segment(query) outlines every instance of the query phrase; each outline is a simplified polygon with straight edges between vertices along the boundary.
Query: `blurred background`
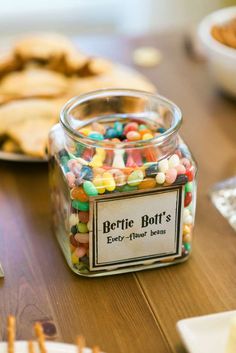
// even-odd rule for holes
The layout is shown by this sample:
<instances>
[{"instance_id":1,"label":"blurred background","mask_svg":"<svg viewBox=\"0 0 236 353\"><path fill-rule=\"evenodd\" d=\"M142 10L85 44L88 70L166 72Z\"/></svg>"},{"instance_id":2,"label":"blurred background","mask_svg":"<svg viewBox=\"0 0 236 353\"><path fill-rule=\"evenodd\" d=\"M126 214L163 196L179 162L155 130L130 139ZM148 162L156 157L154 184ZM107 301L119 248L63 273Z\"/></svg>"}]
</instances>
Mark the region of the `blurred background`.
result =
<instances>
[{"instance_id":1,"label":"blurred background","mask_svg":"<svg viewBox=\"0 0 236 353\"><path fill-rule=\"evenodd\" d=\"M30 0L11 0L7 1L1 1L0 20L0 30L1 36L10 36L20 32L27 32L36 30L50 30L59 31L73 35L81 33L120 33L134 35L144 33L184 27L196 24L205 15L216 9L227 6L236 5L236 0L49 0L34 1Z\"/></svg>"}]
</instances>

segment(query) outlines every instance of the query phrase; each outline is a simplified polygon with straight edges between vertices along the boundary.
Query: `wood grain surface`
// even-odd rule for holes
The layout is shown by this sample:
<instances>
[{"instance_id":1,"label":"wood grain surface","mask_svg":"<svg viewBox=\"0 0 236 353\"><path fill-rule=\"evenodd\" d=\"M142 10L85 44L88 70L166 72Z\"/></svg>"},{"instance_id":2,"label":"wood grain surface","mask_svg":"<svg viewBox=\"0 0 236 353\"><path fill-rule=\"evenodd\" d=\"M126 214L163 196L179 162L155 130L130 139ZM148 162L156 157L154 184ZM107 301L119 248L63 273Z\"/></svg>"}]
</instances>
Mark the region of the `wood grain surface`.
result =
<instances>
[{"instance_id":1,"label":"wood grain surface","mask_svg":"<svg viewBox=\"0 0 236 353\"><path fill-rule=\"evenodd\" d=\"M6 318L9 313L16 315L17 321L17 339L27 339L32 337L32 324L39 320L43 323L49 337L58 341L73 342L77 333L84 334L89 345L97 344L108 353L164 353L185 352L175 328L177 320L187 317L233 309L236 309L236 235L224 219L213 207L208 196L209 189L215 182L236 174L236 103L220 94L211 83L206 65L191 59L184 50L183 35L181 33L139 38L85 37L77 40L79 46L93 54L102 54L122 63L131 65L133 48L143 45L151 45L161 50L163 54L163 61L157 68L139 69L156 84L160 93L175 101L183 109L184 121L181 134L189 145L199 165L199 181L196 226L194 232L194 244L192 257L186 263L166 268L137 273L96 279L81 278L72 273L66 263L51 230L50 211L50 198L48 184L48 170L46 164L30 164L7 162L0 162L0 258L5 271L5 278L0 280L0 339L6 339Z\"/></svg>"}]
</instances>

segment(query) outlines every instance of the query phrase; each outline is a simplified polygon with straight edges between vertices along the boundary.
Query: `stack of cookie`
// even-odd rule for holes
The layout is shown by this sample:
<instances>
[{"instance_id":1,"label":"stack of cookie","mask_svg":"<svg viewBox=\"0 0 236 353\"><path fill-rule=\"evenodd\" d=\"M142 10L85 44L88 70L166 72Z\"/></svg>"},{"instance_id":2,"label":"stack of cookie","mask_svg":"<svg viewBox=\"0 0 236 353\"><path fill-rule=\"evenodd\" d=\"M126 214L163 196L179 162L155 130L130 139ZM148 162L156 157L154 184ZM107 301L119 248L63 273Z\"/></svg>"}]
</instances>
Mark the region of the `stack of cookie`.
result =
<instances>
[{"instance_id":1,"label":"stack of cookie","mask_svg":"<svg viewBox=\"0 0 236 353\"><path fill-rule=\"evenodd\" d=\"M12 46L8 52L4 52L0 57L0 150L10 153L19 153L38 158L46 158L48 133L52 125L58 121L60 109L66 101L76 95L103 88L135 88L153 92L156 88L141 75L114 64L102 58L91 57L79 51L68 38L57 34L42 34L30 35L19 40Z\"/></svg>"}]
</instances>

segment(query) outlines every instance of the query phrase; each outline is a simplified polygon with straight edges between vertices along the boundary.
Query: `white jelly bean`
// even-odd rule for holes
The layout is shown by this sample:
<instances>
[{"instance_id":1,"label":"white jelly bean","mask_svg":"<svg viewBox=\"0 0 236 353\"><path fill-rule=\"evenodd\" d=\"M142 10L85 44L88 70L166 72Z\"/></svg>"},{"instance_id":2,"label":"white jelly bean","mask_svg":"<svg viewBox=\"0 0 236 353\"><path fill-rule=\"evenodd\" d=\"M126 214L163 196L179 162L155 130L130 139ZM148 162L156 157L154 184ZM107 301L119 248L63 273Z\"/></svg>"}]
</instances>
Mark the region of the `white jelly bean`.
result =
<instances>
[{"instance_id":1,"label":"white jelly bean","mask_svg":"<svg viewBox=\"0 0 236 353\"><path fill-rule=\"evenodd\" d=\"M157 184L163 184L165 181L165 174L161 172L159 172L158 174L157 172L156 179Z\"/></svg>"},{"instance_id":2,"label":"white jelly bean","mask_svg":"<svg viewBox=\"0 0 236 353\"><path fill-rule=\"evenodd\" d=\"M171 156L168 161L169 168L174 168L178 166L180 162L179 156L176 154L175 154Z\"/></svg>"},{"instance_id":3,"label":"white jelly bean","mask_svg":"<svg viewBox=\"0 0 236 353\"><path fill-rule=\"evenodd\" d=\"M163 173L167 172L167 171L169 168L168 160L166 159L161 160L158 164L158 167L159 171Z\"/></svg>"}]
</instances>

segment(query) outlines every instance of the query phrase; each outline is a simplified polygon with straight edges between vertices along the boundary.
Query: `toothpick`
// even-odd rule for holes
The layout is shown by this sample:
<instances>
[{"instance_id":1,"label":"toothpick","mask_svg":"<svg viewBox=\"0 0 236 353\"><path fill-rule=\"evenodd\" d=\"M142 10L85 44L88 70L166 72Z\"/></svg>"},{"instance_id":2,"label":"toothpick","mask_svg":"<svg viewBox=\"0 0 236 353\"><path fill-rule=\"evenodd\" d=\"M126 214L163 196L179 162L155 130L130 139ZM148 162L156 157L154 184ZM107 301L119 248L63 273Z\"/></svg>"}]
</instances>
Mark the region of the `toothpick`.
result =
<instances>
[{"instance_id":1,"label":"toothpick","mask_svg":"<svg viewBox=\"0 0 236 353\"><path fill-rule=\"evenodd\" d=\"M48 353L46 352L45 343L45 339L42 326L38 321L36 324L35 322L34 329L35 333L37 338L40 351L40 353Z\"/></svg>"},{"instance_id":2,"label":"toothpick","mask_svg":"<svg viewBox=\"0 0 236 353\"><path fill-rule=\"evenodd\" d=\"M14 316L10 316L8 317L7 326L7 330L8 348L8 353L14 353L14 349L15 333L15 318Z\"/></svg>"},{"instance_id":3,"label":"toothpick","mask_svg":"<svg viewBox=\"0 0 236 353\"><path fill-rule=\"evenodd\" d=\"M78 353L83 353L83 351L85 347L85 340L83 336L81 335L77 337L77 343Z\"/></svg>"}]
</instances>

